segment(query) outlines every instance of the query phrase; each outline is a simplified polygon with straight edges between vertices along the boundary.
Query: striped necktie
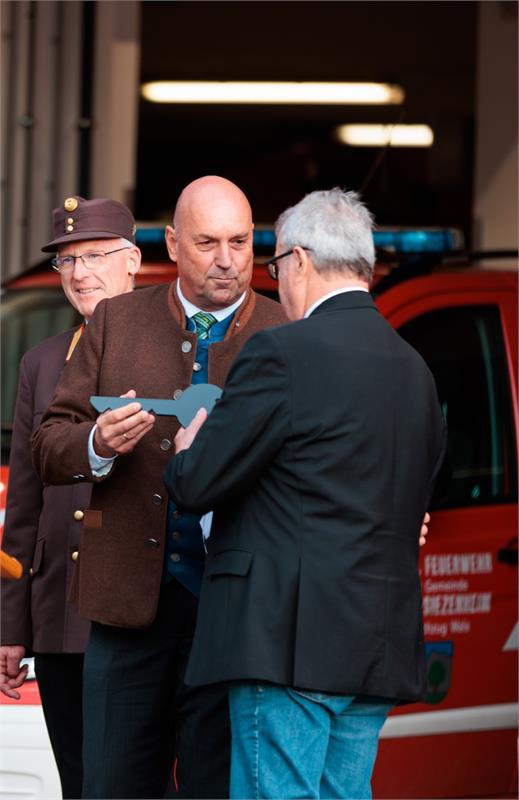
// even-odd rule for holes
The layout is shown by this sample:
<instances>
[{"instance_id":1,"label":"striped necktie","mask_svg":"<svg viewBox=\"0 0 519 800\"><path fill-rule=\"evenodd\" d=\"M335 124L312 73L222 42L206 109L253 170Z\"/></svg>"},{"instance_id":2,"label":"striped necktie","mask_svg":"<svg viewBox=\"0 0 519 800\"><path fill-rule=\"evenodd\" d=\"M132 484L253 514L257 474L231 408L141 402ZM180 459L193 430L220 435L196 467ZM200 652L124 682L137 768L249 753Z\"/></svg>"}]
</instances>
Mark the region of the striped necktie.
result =
<instances>
[{"instance_id":1,"label":"striped necktie","mask_svg":"<svg viewBox=\"0 0 519 800\"><path fill-rule=\"evenodd\" d=\"M217 320L212 314L200 311L195 314L192 318L195 323L198 338L202 340L208 339L209 335L209 329L215 324Z\"/></svg>"}]
</instances>

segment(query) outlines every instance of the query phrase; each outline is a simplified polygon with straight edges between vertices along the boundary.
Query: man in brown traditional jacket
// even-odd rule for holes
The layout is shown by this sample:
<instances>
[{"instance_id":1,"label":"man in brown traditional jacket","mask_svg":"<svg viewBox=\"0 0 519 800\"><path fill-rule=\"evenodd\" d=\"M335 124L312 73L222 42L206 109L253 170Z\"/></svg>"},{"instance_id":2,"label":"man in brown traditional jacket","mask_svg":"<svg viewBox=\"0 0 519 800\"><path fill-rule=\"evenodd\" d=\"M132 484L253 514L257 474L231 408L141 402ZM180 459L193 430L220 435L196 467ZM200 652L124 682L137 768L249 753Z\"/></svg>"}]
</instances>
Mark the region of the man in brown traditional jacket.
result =
<instances>
[{"instance_id":1,"label":"man in brown traditional jacket","mask_svg":"<svg viewBox=\"0 0 519 800\"><path fill-rule=\"evenodd\" d=\"M46 723L60 776L63 798L80 797L82 781L82 685L83 656L90 626L66 600L69 583L77 556L83 509L89 505L91 486L85 482L69 486L44 486L32 466L30 440L54 394L60 374L71 357L85 324L79 328L60 333L45 340L28 351L21 360L10 459L10 471L3 545L22 562L24 572L20 581L3 581L1 591L0 691L14 700L20 699L19 689L27 677L27 667L20 663L25 656L34 655L36 672ZM99 300L133 290L134 276L140 266L140 251L135 245L135 220L127 207L113 200L69 197L53 213L54 240L42 248L44 252L58 253L52 264L59 273L65 296L87 323Z\"/></svg>"},{"instance_id":2,"label":"man in brown traditional jacket","mask_svg":"<svg viewBox=\"0 0 519 800\"><path fill-rule=\"evenodd\" d=\"M227 797L229 767L227 697L222 688L186 689L182 681L193 634L204 553L199 519L170 505L161 479L178 425L173 417L153 417L134 403L97 417L88 399L92 395L175 398L191 383L208 382L222 386L233 359L253 332L287 321L280 306L250 290L253 262L251 209L243 193L226 179L211 176L194 181L181 193L166 240L170 257L178 264L179 282L156 287L100 304L34 440L34 458L42 479L53 484L94 481L91 508L86 511L74 588L81 614L94 622L85 660L84 798L162 797L175 753L178 759L177 781L181 797Z\"/></svg>"}]
</instances>

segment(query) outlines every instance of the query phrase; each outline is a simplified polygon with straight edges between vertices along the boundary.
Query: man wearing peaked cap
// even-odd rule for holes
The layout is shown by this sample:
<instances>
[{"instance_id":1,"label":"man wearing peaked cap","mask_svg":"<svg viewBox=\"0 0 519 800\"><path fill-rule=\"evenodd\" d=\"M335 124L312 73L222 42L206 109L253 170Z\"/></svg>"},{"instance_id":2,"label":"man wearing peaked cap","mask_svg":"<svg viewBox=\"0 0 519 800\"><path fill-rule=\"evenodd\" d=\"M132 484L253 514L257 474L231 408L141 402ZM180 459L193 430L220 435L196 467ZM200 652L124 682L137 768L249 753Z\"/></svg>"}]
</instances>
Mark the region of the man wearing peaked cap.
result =
<instances>
[{"instance_id":1,"label":"man wearing peaked cap","mask_svg":"<svg viewBox=\"0 0 519 800\"><path fill-rule=\"evenodd\" d=\"M69 359L84 329L84 325L47 339L28 351L21 361L18 393L14 421L3 545L23 563L24 573L20 581L3 581L2 588L0 667L0 691L15 700L20 698L19 689L27 677L27 668L19 665L23 657L33 655L46 723L57 764L64 798L80 798L82 783L82 687L83 654L89 634L89 625L66 600L69 582L77 561L81 521L90 502L91 485L43 486L32 465L30 439L52 397L64 366ZM54 254L53 267L59 272L65 296L87 323L100 300L131 291L142 258L135 244L135 222L130 210L120 203L109 199L85 199L74 195L53 211L53 239L41 249Z\"/></svg>"}]
</instances>

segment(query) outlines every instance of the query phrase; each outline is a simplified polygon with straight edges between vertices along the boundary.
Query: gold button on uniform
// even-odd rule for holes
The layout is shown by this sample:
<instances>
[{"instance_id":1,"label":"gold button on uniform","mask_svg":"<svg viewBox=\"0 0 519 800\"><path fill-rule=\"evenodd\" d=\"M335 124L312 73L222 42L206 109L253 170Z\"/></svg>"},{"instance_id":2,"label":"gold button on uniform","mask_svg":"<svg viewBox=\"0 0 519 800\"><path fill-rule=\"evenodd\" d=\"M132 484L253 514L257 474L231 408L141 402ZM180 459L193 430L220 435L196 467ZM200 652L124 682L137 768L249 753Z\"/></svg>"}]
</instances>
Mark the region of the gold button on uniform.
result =
<instances>
[{"instance_id":1,"label":"gold button on uniform","mask_svg":"<svg viewBox=\"0 0 519 800\"><path fill-rule=\"evenodd\" d=\"M193 367L193 371L198 372L202 369L202 365L198 362L194 362Z\"/></svg>"},{"instance_id":2,"label":"gold button on uniform","mask_svg":"<svg viewBox=\"0 0 519 800\"><path fill-rule=\"evenodd\" d=\"M173 563L177 563L180 562L181 558L180 554L176 553L172 553L170 556L170 558Z\"/></svg>"},{"instance_id":3,"label":"gold button on uniform","mask_svg":"<svg viewBox=\"0 0 519 800\"><path fill-rule=\"evenodd\" d=\"M74 218L70 217L68 218L67 219L67 223L68 225L72 225L74 222Z\"/></svg>"},{"instance_id":4,"label":"gold button on uniform","mask_svg":"<svg viewBox=\"0 0 519 800\"><path fill-rule=\"evenodd\" d=\"M83 520L84 516L84 512L82 510L78 509L79 510L75 510L73 515L74 519L74 520L79 521Z\"/></svg>"},{"instance_id":5,"label":"gold button on uniform","mask_svg":"<svg viewBox=\"0 0 519 800\"><path fill-rule=\"evenodd\" d=\"M167 451L171 449L172 443L169 439L165 438L161 441L160 445L160 449L163 451Z\"/></svg>"},{"instance_id":6,"label":"gold button on uniform","mask_svg":"<svg viewBox=\"0 0 519 800\"><path fill-rule=\"evenodd\" d=\"M191 351L192 347L192 343L186 340L182 342L181 348L183 353L188 353Z\"/></svg>"},{"instance_id":7,"label":"gold button on uniform","mask_svg":"<svg viewBox=\"0 0 519 800\"><path fill-rule=\"evenodd\" d=\"M67 225L67 232L72 232L74 230L73 225Z\"/></svg>"},{"instance_id":8,"label":"gold button on uniform","mask_svg":"<svg viewBox=\"0 0 519 800\"><path fill-rule=\"evenodd\" d=\"M183 392L181 389L176 389L173 394L173 398L174 400L178 400L181 396Z\"/></svg>"},{"instance_id":9,"label":"gold button on uniform","mask_svg":"<svg viewBox=\"0 0 519 800\"><path fill-rule=\"evenodd\" d=\"M76 198L74 197L68 197L64 202L64 209L69 212L72 212L76 210L78 206L78 202Z\"/></svg>"},{"instance_id":10,"label":"gold button on uniform","mask_svg":"<svg viewBox=\"0 0 519 800\"><path fill-rule=\"evenodd\" d=\"M77 551L73 551L71 555L71 558L74 562L78 560L79 552Z\"/></svg>"}]
</instances>

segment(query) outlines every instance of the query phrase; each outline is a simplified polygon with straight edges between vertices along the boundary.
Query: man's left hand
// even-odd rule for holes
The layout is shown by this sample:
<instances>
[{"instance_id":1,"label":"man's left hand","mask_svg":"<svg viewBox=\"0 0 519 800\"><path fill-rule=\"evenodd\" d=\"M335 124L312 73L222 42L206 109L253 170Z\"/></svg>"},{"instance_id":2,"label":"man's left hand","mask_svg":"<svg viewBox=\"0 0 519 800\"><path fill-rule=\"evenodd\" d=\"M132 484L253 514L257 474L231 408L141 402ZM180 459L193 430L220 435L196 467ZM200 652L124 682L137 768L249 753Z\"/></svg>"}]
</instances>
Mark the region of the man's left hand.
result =
<instances>
[{"instance_id":1,"label":"man's left hand","mask_svg":"<svg viewBox=\"0 0 519 800\"><path fill-rule=\"evenodd\" d=\"M180 452L189 448L208 416L206 409L200 408L189 425L185 428L181 427L178 431L175 437L175 453L178 454Z\"/></svg>"}]
</instances>

